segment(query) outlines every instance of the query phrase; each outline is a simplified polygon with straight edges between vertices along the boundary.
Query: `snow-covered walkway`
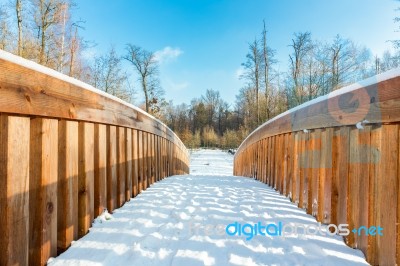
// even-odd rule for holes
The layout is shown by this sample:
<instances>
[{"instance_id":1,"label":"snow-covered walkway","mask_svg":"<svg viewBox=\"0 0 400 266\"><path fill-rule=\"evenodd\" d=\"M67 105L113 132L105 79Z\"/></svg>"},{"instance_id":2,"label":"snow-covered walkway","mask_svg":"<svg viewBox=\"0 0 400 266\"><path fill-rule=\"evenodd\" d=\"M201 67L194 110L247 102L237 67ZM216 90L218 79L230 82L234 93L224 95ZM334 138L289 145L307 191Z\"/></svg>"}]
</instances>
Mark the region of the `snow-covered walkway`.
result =
<instances>
[{"instance_id":1,"label":"snow-covered walkway","mask_svg":"<svg viewBox=\"0 0 400 266\"><path fill-rule=\"evenodd\" d=\"M351 265L362 265L367 264L361 252L347 247L339 236L325 236L305 234L282 236L268 236L256 235L250 240L246 240L246 236L228 235L225 231L226 226L235 222L239 224L272 224L288 224L293 223L318 225L314 218L295 206L286 198L264 184L249 178L231 176L233 156L223 151L202 150L191 153L191 175L169 177L155 184L113 213L112 220L97 220L89 234L77 241L64 253L55 259L50 259L50 265L178 265L186 266L199 265Z\"/></svg>"}]
</instances>

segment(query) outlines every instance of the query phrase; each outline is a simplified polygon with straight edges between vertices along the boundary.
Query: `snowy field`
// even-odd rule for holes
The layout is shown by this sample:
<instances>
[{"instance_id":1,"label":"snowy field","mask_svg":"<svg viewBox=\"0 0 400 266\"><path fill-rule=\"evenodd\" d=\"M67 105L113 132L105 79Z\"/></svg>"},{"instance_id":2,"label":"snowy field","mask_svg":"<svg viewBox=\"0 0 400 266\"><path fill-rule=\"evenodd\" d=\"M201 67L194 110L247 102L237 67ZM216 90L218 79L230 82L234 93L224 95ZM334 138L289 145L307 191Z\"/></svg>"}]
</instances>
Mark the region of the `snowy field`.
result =
<instances>
[{"instance_id":1,"label":"snowy field","mask_svg":"<svg viewBox=\"0 0 400 266\"><path fill-rule=\"evenodd\" d=\"M316 236L304 234L283 236L266 236L256 235L250 240L246 240L246 236L231 236L225 233L225 227L235 222L242 224L247 223L254 224L261 222L265 224L281 222L285 224L297 223L317 225L315 219L267 186L259 182L249 178L231 176L233 156L223 151L198 150L191 153L191 175L169 177L155 184L114 212L111 219L97 219L90 231L86 236L73 243L72 247L55 259L50 259L49 265L178 265L186 266L201 265L353 265L367 265L362 252L347 247L339 236Z\"/></svg>"}]
</instances>

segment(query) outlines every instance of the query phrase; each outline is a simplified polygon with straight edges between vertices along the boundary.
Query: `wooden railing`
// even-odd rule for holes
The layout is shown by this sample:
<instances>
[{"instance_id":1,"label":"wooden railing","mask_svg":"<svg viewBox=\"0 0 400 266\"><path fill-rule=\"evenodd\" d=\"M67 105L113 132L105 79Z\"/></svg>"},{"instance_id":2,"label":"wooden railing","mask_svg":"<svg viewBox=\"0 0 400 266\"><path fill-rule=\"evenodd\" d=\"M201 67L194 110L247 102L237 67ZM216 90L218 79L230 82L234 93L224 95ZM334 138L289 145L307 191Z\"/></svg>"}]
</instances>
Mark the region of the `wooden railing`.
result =
<instances>
[{"instance_id":1,"label":"wooden railing","mask_svg":"<svg viewBox=\"0 0 400 266\"><path fill-rule=\"evenodd\" d=\"M93 88L93 87L31 62L4 52L0 50L0 251L0 265L44 265L49 257L55 256L69 247L71 242L86 234L94 218L106 208L111 212L139 193L153 183L167 176L188 173L188 153L182 142L167 126L138 108Z\"/></svg>"},{"instance_id":2,"label":"wooden railing","mask_svg":"<svg viewBox=\"0 0 400 266\"><path fill-rule=\"evenodd\" d=\"M352 233L345 239L347 244L364 252L369 263L376 265L400 265L400 168L399 164L400 80L400 71L397 69L336 91L326 96L318 98L288 111L267 122L251 133L238 149L234 162L234 174L255 178L268 184L288 197L300 207L306 209L307 213L316 216L317 220L326 224L349 224L349 228L379 226L383 227L383 236L366 234L363 228L360 236Z\"/></svg>"}]
</instances>

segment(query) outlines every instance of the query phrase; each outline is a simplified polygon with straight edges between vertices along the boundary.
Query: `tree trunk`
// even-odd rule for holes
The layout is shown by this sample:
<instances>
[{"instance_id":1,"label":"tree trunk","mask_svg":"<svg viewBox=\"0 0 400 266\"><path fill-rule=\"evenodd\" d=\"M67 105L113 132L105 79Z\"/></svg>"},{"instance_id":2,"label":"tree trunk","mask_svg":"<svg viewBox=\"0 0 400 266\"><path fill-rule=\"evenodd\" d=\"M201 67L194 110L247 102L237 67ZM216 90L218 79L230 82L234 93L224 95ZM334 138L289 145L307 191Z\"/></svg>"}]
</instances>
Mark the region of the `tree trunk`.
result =
<instances>
[{"instance_id":1,"label":"tree trunk","mask_svg":"<svg viewBox=\"0 0 400 266\"><path fill-rule=\"evenodd\" d=\"M146 81L146 77L144 76L142 76L142 85L145 98L145 108L147 113L149 113L149 99L148 94Z\"/></svg>"},{"instance_id":2,"label":"tree trunk","mask_svg":"<svg viewBox=\"0 0 400 266\"><path fill-rule=\"evenodd\" d=\"M22 37L23 39L22 32L22 13L21 15L22 9L21 0L16 0L16 10L18 29L18 55L21 56L22 56L23 47L22 44L23 42Z\"/></svg>"}]
</instances>

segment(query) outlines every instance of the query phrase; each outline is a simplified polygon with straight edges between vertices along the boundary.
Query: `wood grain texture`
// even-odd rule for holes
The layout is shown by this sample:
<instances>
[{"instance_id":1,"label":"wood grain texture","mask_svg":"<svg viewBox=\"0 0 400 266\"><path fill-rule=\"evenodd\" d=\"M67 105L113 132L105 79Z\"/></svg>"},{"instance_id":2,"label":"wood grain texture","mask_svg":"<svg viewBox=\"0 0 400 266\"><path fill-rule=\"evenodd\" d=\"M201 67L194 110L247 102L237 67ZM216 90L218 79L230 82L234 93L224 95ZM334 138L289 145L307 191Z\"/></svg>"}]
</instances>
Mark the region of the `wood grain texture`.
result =
<instances>
[{"instance_id":1,"label":"wood grain texture","mask_svg":"<svg viewBox=\"0 0 400 266\"><path fill-rule=\"evenodd\" d=\"M371 184L375 184L370 189L370 193L373 193L372 201L368 202L371 209L370 218L373 225L380 225L383 229L383 236L369 237L369 245L373 249L367 253L371 262L377 262L381 265L396 265L396 256L399 251L395 243L398 237L398 233L397 219L399 206L395 207L391 202L395 202L399 195L398 184L399 146L392 143L399 143L399 125L381 125L383 126L373 128L371 132L371 162L374 166L374 172L372 173Z\"/></svg>"},{"instance_id":2,"label":"wood grain texture","mask_svg":"<svg viewBox=\"0 0 400 266\"><path fill-rule=\"evenodd\" d=\"M125 191L126 183L125 185L126 179L126 139L125 128L121 127L117 127L117 206L120 207L125 203L125 197L126 189Z\"/></svg>"},{"instance_id":3,"label":"wood grain texture","mask_svg":"<svg viewBox=\"0 0 400 266\"><path fill-rule=\"evenodd\" d=\"M29 205L30 209L29 220L30 224L29 231L29 264L41 265L45 265L50 257L57 257L57 197L58 153L58 121L54 119L35 118L31 120L30 135L30 155L29 178Z\"/></svg>"},{"instance_id":4,"label":"wood grain texture","mask_svg":"<svg viewBox=\"0 0 400 266\"><path fill-rule=\"evenodd\" d=\"M368 204L369 190L369 177L371 164L371 157L372 151L376 148L371 146L371 127L367 126L362 130L353 127L350 132L350 154L349 177L349 201L349 209L348 216L350 228L357 228L368 225L369 208ZM349 244L362 250L366 255L368 244L368 238L364 233L359 236L355 234L351 234L349 238Z\"/></svg>"},{"instance_id":5,"label":"wood grain texture","mask_svg":"<svg viewBox=\"0 0 400 266\"><path fill-rule=\"evenodd\" d=\"M72 241L78 239L78 161L78 122L72 121L61 120L58 127L59 131L58 138L58 176L57 219L57 229L58 233L57 240L58 253L65 251L70 245Z\"/></svg>"},{"instance_id":6,"label":"wood grain texture","mask_svg":"<svg viewBox=\"0 0 400 266\"><path fill-rule=\"evenodd\" d=\"M145 172L144 168L145 164L144 155L144 146L143 137L144 139L143 133L142 131L138 131L138 164L139 162L138 171L138 193L140 193L144 188L144 178Z\"/></svg>"},{"instance_id":7,"label":"wood grain texture","mask_svg":"<svg viewBox=\"0 0 400 266\"><path fill-rule=\"evenodd\" d=\"M109 212L112 212L117 206L117 185L118 187L117 178L117 143L116 126L107 126L107 207Z\"/></svg>"},{"instance_id":8,"label":"wood grain texture","mask_svg":"<svg viewBox=\"0 0 400 266\"><path fill-rule=\"evenodd\" d=\"M310 139L310 148L308 151L309 158L308 162L309 180L309 201L308 199L309 213L318 218L317 216L318 212L318 207L320 204L319 197L319 192L320 174L319 170L321 157L321 129L316 129L310 132Z\"/></svg>"},{"instance_id":9,"label":"wood grain texture","mask_svg":"<svg viewBox=\"0 0 400 266\"><path fill-rule=\"evenodd\" d=\"M150 173L149 186L153 184L155 181L155 174L156 170L155 161L155 138L154 134L150 134L149 136L150 138L149 145L149 149L150 165Z\"/></svg>"},{"instance_id":10,"label":"wood grain texture","mask_svg":"<svg viewBox=\"0 0 400 266\"><path fill-rule=\"evenodd\" d=\"M332 146L332 205L331 222L337 224L346 224L348 220L347 218L348 204L348 185L349 181L348 177L349 165L349 155L350 127L341 127L336 129L335 129Z\"/></svg>"},{"instance_id":11,"label":"wood grain texture","mask_svg":"<svg viewBox=\"0 0 400 266\"><path fill-rule=\"evenodd\" d=\"M318 208L318 220L325 224L329 224L331 221L331 209L332 203L331 199L332 195L332 150L333 130L332 128L328 128L321 131L321 148L319 172L319 191L318 197L319 201Z\"/></svg>"},{"instance_id":12,"label":"wood grain texture","mask_svg":"<svg viewBox=\"0 0 400 266\"><path fill-rule=\"evenodd\" d=\"M293 163L292 170L293 174L292 183L292 201L297 204L298 207L300 207L300 192L301 194L300 185L300 167L301 161L300 163L301 155L300 151L301 143L300 138L301 132L295 132L292 137L294 142L293 153L292 157L293 159Z\"/></svg>"},{"instance_id":13,"label":"wood grain texture","mask_svg":"<svg viewBox=\"0 0 400 266\"><path fill-rule=\"evenodd\" d=\"M136 130L132 130L132 141L133 159L132 157L133 163L133 178L132 182L133 186L132 191L133 191L133 195L135 198L138 194L139 188L138 190L139 166L139 162L138 135L138 131Z\"/></svg>"},{"instance_id":14,"label":"wood grain texture","mask_svg":"<svg viewBox=\"0 0 400 266\"><path fill-rule=\"evenodd\" d=\"M79 161L78 184L79 188L78 195L78 227L79 225L78 237L81 237L88 233L94 218L94 123L79 122Z\"/></svg>"},{"instance_id":15,"label":"wood grain texture","mask_svg":"<svg viewBox=\"0 0 400 266\"><path fill-rule=\"evenodd\" d=\"M128 201L132 198L133 194L132 192L133 184L132 186L133 174L133 164L132 157L133 159L132 140L132 131L129 127L128 129L127 127L126 132L125 144L126 154L125 164L126 168L126 174L125 185L126 183L125 190L125 197L126 201Z\"/></svg>"},{"instance_id":16,"label":"wood grain texture","mask_svg":"<svg viewBox=\"0 0 400 266\"><path fill-rule=\"evenodd\" d=\"M28 265L29 249L29 165L30 118L25 117L18 117L0 114L0 201L2 213L0 216L1 227L0 225L0 265Z\"/></svg>"},{"instance_id":17,"label":"wood grain texture","mask_svg":"<svg viewBox=\"0 0 400 266\"><path fill-rule=\"evenodd\" d=\"M94 127L94 216L96 217L102 213L107 207L107 126L100 124L95 124Z\"/></svg>"},{"instance_id":18,"label":"wood grain texture","mask_svg":"<svg viewBox=\"0 0 400 266\"><path fill-rule=\"evenodd\" d=\"M143 132L143 141L142 139L143 145L143 170L144 168L143 175L143 188L144 190L148 188L148 185L151 174L151 161L149 155L149 148L150 144L149 137L149 133L145 132Z\"/></svg>"}]
</instances>

